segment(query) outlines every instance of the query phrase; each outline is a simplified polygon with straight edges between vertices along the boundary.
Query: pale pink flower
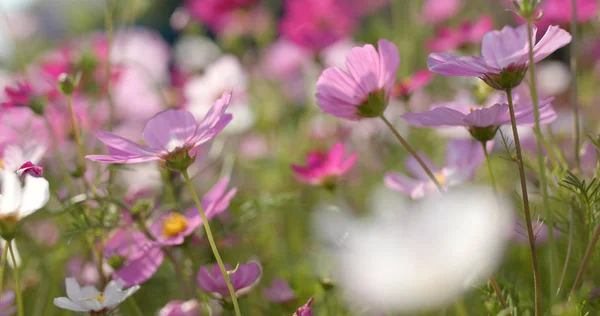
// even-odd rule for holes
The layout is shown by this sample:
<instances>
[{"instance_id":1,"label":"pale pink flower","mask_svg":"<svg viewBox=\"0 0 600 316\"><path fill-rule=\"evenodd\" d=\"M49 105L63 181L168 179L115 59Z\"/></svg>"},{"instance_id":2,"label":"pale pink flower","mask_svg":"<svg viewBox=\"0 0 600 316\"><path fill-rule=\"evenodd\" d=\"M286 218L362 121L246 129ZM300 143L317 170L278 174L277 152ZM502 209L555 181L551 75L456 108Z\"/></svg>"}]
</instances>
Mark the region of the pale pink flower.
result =
<instances>
[{"instance_id":1,"label":"pale pink flower","mask_svg":"<svg viewBox=\"0 0 600 316\"><path fill-rule=\"evenodd\" d=\"M237 267L236 271L230 274L230 279L237 296L245 294L251 290L259 281L262 274L262 268L260 264L254 260L246 264L241 264ZM203 266L199 268L197 275L197 282L201 289L218 297L229 297L229 291L227 285L218 265L215 264L210 266ZM232 267L226 264L225 265L226 271L232 271Z\"/></svg>"},{"instance_id":2,"label":"pale pink flower","mask_svg":"<svg viewBox=\"0 0 600 316\"><path fill-rule=\"evenodd\" d=\"M10 316L15 315L17 311L17 307L15 305L15 293L12 291L5 291L0 297L0 316Z\"/></svg>"},{"instance_id":3,"label":"pale pink flower","mask_svg":"<svg viewBox=\"0 0 600 316\"><path fill-rule=\"evenodd\" d=\"M312 152L307 155L306 162L307 166L293 165L291 167L299 181L310 184L317 185L327 185L331 184L350 170L358 158L358 153L353 153L345 159L345 148L343 143L336 143L328 153L318 152Z\"/></svg>"},{"instance_id":4,"label":"pale pink flower","mask_svg":"<svg viewBox=\"0 0 600 316\"><path fill-rule=\"evenodd\" d=\"M381 39L378 43L379 52L370 44L360 47L353 48L346 59L347 72L337 67L327 68L320 76L316 84L317 92L317 103L323 111L332 115L352 120L357 120L368 117L376 117L382 114L387 106L390 94L394 86L396 72L400 63L397 47L389 41Z\"/></svg>"},{"instance_id":5,"label":"pale pink flower","mask_svg":"<svg viewBox=\"0 0 600 316\"><path fill-rule=\"evenodd\" d=\"M420 70L415 72L413 76L408 77L397 83L392 93L393 96L396 97L408 98L413 92L426 86L430 83L433 78L433 74L427 70Z\"/></svg>"},{"instance_id":6,"label":"pale pink flower","mask_svg":"<svg viewBox=\"0 0 600 316\"><path fill-rule=\"evenodd\" d=\"M518 86L523 79L529 64L529 50L527 26L523 25L516 28L506 26L500 31L495 30L485 34L482 41L482 56L459 56L448 53L434 53L429 55L427 63L430 71L447 76L456 76L479 77L492 87L499 90L504 90ZM570 43L572 35L557 26L550 26L546 33L533 47L534 61L538 62L547 57L558 49ZM535 38L537 30L534 25L533 33Z\"/></svg>"},{"instance_id":7,"label":"pale pink flower","mask_svg":"<svg viewBox=\"0 0 600 316\"><path fill-rule=\"evenodd\" d=\"M271 302L280 303L285 303L294 300L296 296L293 290L285 280L278 278L274 278L270 287L264 290L265 295Z\"/></svg>"},{"instance_id":8,"label":"pale pink flower","mask_svg":"<svg viewBox=\"0 0 600 316\"><path fill-rule=\"evenodd\" d=\"M424 21L435 24L443 22L451 18L457 14L460 10L464 4L465 0L426 0L423 7L422 14Z\"/></svg>"},{"instance_id":9,"label":"pale pink flower","mask_svg":"<svg viewBox=\"0 0 600 316\"><path fill-rule=\"evenodd\" d=\"M160 113L148 121L144 129L143 135L146 146L140 145L124 138L104 131L99 132L97 136L102 142L106 144L110 155L90 155L85 157L93 161L111 163L138 163L152 161L167 161L177 157L173 157L183 154L193 155L196 148L211 139L225 127L231 119L231 115L224 113L231 97L231 93L224 93L222 97L217 101L200 122L196 122L193 115L189 112L180 110L168 110Z\"/></svg>"},{"instance_id":10,"label":"pale pink flower","mask_svg":"<svg viewBox=\"0 0 600 316\"><path fill-rule=\"evenodd\" d=\"M172 300L159 311L158 316L197 316L201 315L201 306L199 302L195 300L184 301L176 300Z\"/></svg>"}]
</instances>

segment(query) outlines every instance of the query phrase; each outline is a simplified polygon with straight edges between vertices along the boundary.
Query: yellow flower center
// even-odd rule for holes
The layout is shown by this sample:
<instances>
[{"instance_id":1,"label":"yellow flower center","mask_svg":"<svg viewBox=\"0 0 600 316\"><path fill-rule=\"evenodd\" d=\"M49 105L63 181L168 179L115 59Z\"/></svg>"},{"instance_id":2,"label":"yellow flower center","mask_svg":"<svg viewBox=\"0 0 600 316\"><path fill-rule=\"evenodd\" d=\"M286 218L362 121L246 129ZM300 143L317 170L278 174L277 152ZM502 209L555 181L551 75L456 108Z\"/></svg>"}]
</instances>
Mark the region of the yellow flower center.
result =
<instances>
[{"instance_id":1,"label":"yellow flower center","mask_svg":"<svg viewBox=\"0 0 600 316\"><path fill-rule=\"evenodd\" d=\"M446 183L446 179L442 172L437 172L439 173L434 174L435 178L439 183L441 185L445 185Z\"/></svg>"},{"instance_id":2,"label":"yellow flower center","mask_svg":"<svg viewBox=\"0 0 600 316\"><path fill-rule=\"evenodd\" d=\"M96 296L91 297L91 298L97 300L101 305L104 302L105 298L104 293L102 292L100 292L100 294Z\"/></svg>"},{"instance_id":3,"label":"yellow flower center","mask_svg":"<svg viewBox=\"0 0 600 316\"><path fill-rule=\"evenodd\" d=\"M4 161L1 157L0 160L0 169L4 169Z\"/></svg>"},{"instance_id":4,"label":"yellow flower center","mask_svg":"<svg viewBox=\"0 0 600 316\"><path fill-rule=\"evenodd\" d=\"M172 237L177 235L185 230L188 226L188 222L186 218L182 215L178 213L172 213L163 220L163 235L168 237Z\"/></svg>"}]
</instances>

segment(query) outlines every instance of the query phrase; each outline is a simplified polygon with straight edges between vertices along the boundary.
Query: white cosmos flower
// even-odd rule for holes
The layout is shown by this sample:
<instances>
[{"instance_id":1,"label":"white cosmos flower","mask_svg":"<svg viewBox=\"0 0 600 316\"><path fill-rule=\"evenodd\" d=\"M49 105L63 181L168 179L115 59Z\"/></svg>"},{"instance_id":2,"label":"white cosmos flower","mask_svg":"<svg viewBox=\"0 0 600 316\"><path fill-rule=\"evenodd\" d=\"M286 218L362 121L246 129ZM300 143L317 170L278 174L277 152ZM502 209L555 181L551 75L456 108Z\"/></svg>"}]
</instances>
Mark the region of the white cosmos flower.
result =
<instances>
[{"instance_id":1,"label":"white cosmos flower","mask_svg":"<svg viewBox=\"0 0 600 316\"><path fill-rule=\"evenodd\" d=\"M122 280L113 280L109 282L103 292L98 291L95 287L91 286L80 287L75 278L68 278L65 280L67 295L69 297L60 297L54 299L54 304L59 307L65 309L78 312L88 312L92 311L97 312L110 310L121 303L130 296L134 294L140 287L138 284L123 291L124 284Z\"/></svg>"},{"instance_id":2,"label":"white cosmos flower","mask_svg":"<svg viewBox=\"0 0 600 316\"><path fill-rule=\"evenodd\" d=\"M317 218L319 232L326 239L331 237L331 232L345 230L344 239L336 238L339 248L335 253L336 277L347 296L348 301L359 305L412 314L442 307L451 303L473 287L488 279L501 261L514 219L507 199L497 198L490 189L468 187L453 189L441 196L432 197L412 204L380 202L373 206L386 208L374 211L375 217L367 221L355 220L348 215L340 216L340 212L333 221L331 214ZM381 193L378 198L387 198Z\"/></svg>"},{"instance_id":3,"label":"white cosmos flower","mask_svg":"<svg viewBox=\"0 0 600 316\"><path fill-rule=\"evenodd\" d=\"M227 113L233 114L233 119L223 131L224 133L237 134L245 131L251 127L255 121L255 116L254 112L249 105L247 92L249 81L248 77L239 60L234 55L224 55L207 67L203 75L191 78L186 84L184 88L184 94L187 100L186 109L192 113L197 119L203 118L210 109L215 101L221 97L222 93L228 91L232 92L232 98L228 106Z\"/></svg>"},{"instance_id":4,"label":"white cosmos flower","mask_svg":"<svg viewBox=\"0 0 600 316\"><path fill-rule=\"evenodd\" d=\"M47 180L41 177L34 177L30 175L25 176L24 186L22 187L18 176L14 171L6 170L2 170L2 195L0 195L0 220L18 221L40 209L48 202L50 194L49 189L49 184Z\"/></svg>"}]
</instances>

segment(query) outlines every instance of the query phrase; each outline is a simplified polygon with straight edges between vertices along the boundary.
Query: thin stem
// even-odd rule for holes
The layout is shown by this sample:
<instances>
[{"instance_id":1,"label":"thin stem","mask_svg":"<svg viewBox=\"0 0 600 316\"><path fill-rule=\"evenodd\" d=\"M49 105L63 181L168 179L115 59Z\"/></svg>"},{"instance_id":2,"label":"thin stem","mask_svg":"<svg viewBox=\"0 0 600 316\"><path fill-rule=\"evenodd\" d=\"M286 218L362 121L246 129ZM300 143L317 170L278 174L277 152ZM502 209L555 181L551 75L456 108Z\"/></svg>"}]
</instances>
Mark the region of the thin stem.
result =
<instances>
[{"instance_id":1,"label":"thin stem","mask_svg":"<svg viewBox=\"0 0 600 316\"><path fill-rule=\"evenodd\" d=\"M494 276L490 276L489 279L490 282L498 299L500 303L502 308L504 309L507 307L505 299L499 286Z\"/></svg>"},{"instance_id":2,"label":"thin stem","mask_svg":"<svg viewBox=\"0 0 600 316\"><path fill-rule=\"evenodd\" d=\"M580 133L579 110L577 96L578 92L577 75L577 56L578 52L577 47L577 0L571 0L571 10L572 12L570 28L572 38L571 45L570 67L571 73L571 101L573 109L573 118L574 128L573 132L574 140L574 150L575 166L578 171L580 168L580 159L579 155L580 141Z\"/></svg>"},{"instance_id":3,"label":"thin stem","mask_svg":"<svg viewBox=\"0 0 600 316\"><path fill-rule=\"evenodd\" d=\"M493 172L490 160L489 155L486 144L486 142L481 142L486 160L486 162L490 179L494 192L497 192L497 186L495 178Z\"/></svg>"},{"instance_id":4,"label":"thin stem","mask_svg":"<svg viewBox=\"0 0 600 316\"><path fill-rule=\"evenodd\" d=\"M569 260L570 260L573 241L573 225L574 221L573 216L573 210L571 207L569 214L569 232L568 243L567 252L565 258L565 262L563 268L563 269L559 282L556 294L557 298L559 296L562 286L565 277L567 272Z\"/></svg>"},{"instance_id":5,"label":"thin stem","mask_svg":"<svg viewBox=\"0 0 600 316\"><path fill-rule=\"evenodd\" d=\"M535 62L533 52L534 43L532 22L530 19L527 24L528 30L529 52L529 61L530 87L531 95L533 103L535 124L534 128L536 136L537 162L541 189L548 231L549 236L548 241L549 252L550 286L551 292L556 286L556 277L558 273L557 252L554 236L554 223L553 214L549 200L548 187L546 175L546 165L542 146L544 137L541 131L539 104L539 100L537 90L535 72ZM554 296L550 294L551 302Z\"/></svg>"},{"instance_id":6,"label":"thin stem","mask_svg":"<svg viewBox=\"0 0 600 316\"><path fill-rule=\"evenodd\" d=\"M78 158L78 163L83 181L86 188L86 193L91 190L95 194L97 194L97 189L86 179L85 174L86 170L85 155L85 148L81 136L79 127L77 121L72 102L72 94L67 94L66 96L70 117L72 129L77 146Z\"/></svg>"},{"instance_id":7,"label":"thin stem","mask_svg":"<svg viewBox=\"0 0 600 316\"><path fill-rule=\"evenodd\" d=\"M12 240L7 240L7 243L11 258L13 263L14 269L13 269L16 293L16 297L18 309L18 315L20 316L24 316L23 300L20 285L20 276L19 269L17 265L12 245Z\"/></svg>"},{"instance_id":8,"label":"thin stem","mask_svg":"<svg viewBox=\"0 0 600 316\"><path fill-rule=\"evenodd\" d=\"M2 256L0 259L0 293L3 293L3 285L4 275L6 264L6 260L8 253L8 242L7 240L2 251Z\"/></svg>"},{"instance_id":9,"label":"thin stem","mask_svg":"<svg viewBox=\"0 0 600 316\"><path fill-rule=\"evenodd\" d=\"M55 132L49 120L48 116L44 115L43 117L45 125L52 140L52 146L58 150L55 150L57 159L60 166L63 171L64 180L66 184L69 189L69 192L73 192L73 186L71 178L69 174L68 168L61 150L58 149L59 145L58 137L57 137Z\"/></svg>"},{"instance_id":10,"label":"thin stem","mask_svg":"<svg viewBox=\"0 0 600 316\"><path fill-rule=\"evenodd\" d=\"M445 191L441 184L439 182L434 174L419 156L417 153L403 137L399 133L395 128L385 117L386 116L381 115L380 117L387 126L404 147L416 160L432 181L441 192Z\"/></svg>"},{"instance_id":11,"label":"thin stem","mask_svg":"<svg viewBox=\"0 0 600 316\"><path fill-rule=\"evenodd\" d=\"M600 223L598 223L594 231L592 238L587 247L584 257L580 266L577 273L574 283L571 289L569 299L575 294L575 291L581 282L583 275L588 264L591 258L595 248L597 242L600 236Z\"/></svg>"},{"instance_id":12,"label":"thin stem","mask_svg":"<svg viewBox=\"0 0 600 316\"><path fill-rule=\"evenodd\" d=\"M130 306L133 311L135 316L143 316L143 313L133 296L131 296L128 298L129 304Z\"/></svg>"},{"instance_id":13,"label":"thin stem","mask_svg":"<svg viewBox=\"0 0 600 316\"><path fill-rule=\"evenodd\" d=\"M541 289L540 276L535 241L535 236L532 225L528 194L527 189L523 159L519 137L516 122L512 93L511 89L507 89L506 92L509 108L512 128L516 152L517 158L517 163L519 170L524 208L525 217L531 253L533 270L535 295L535 316L541 316Z\"/></svg>"},{"instance_id":14,"label":"thin stem","mask_svg":"<svg viewBox=\"0 0 600 316\"><path fill-rule=\"evenodd\" d=\"M186 169L181 172L184 177L189 191L193 198L199 213L202 219L202 221L211 249L227 285L232 301L236 316L241 316L240 308L239 307L236 296L235 291L232 285L229 274L227 270L224 265L213 237L212 232L203 208Z\"/></svg>"}]
</instances>

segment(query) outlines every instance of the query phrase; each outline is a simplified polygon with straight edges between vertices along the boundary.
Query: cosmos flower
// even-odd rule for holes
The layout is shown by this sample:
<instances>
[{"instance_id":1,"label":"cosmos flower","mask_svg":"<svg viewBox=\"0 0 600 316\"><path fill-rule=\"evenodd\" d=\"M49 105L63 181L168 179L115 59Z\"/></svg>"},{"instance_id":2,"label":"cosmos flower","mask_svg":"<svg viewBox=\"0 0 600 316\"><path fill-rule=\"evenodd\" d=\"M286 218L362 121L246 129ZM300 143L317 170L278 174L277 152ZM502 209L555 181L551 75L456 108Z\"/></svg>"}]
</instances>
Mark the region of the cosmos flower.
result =
<instances>
[{"instance_id":1,"label":"cosmos flower","mask_svg":"<svg viewBox=\"0 0 600 316\"><path fill-rule=\"evenodd\" d=\"M262 267L258 262L252 261L246 264L240 264L234 272L230 274L230 279L237 296L243 295L251 290L259 281L262 274ZM200 267L197 273L197 282L201 289L218 297L229 297L229 291L226 283L218 265L215 264L210 266L204 266ZM232 267L226 264L225 265L227 271L231 271Z\"/></svg>"},{"instance_id":2,"label":"cosmos flower","mask_svg":"<svg viewBox=\"0 0 600 316\"><path fill-rule=\"evenodd\" d=\"M200 122L196 122L193 115L189 112L180 110L168 110L158 114L147 122L143 132L143 136L146 146L138 144L126 139L108 132L100 131L97 136L107 147L110 155L89 155L85 158L98 162L131 164L151 161L176 162L193 156L196 148L211 139L229 123L232 117L230 114L225 114L231 95L230 93L225 93L216 102Z\"/></svg>"},{"instance_id":3,"label":"cosmos flower","mask_svg":"<svg viewBox=\"0 0 600 316\"><path fill-rule=\"evenodd\" d=\"M123 291L124 283L119 280L114 280L109 282L102 293L92 286L80 287L75 278L68 278L65 280L67 295L69 297L60 297L54 299L54 304L61 308L77 312L106 312L111 310L120 304L130 296L134 294L140 287L136 286L131 287Z\"/></svg>"},{"instance_id":4,"label":"cosmos flower","mask_svg":"<svg viewBox=\"0 0 600 316\"><path fill-rule=\"evenodd\" d=\"M159 311L158 316L196 316L201 315L201 306L199 302L195 300L184 301L176 300L172 300Z\"/></svg>"},{"instance_id":5,"label":"cosmos flower","mask_svg":"<svg viewBox=\"0 0 600 316\"><path fill-rule=\"evenodd\" d=\"M313 316L311 305L314 300L315 299L311 297L307 302L306 304L298 308L294 314L292 315L295 316Z\"/></svg>"},{"instance_id":6,"label":"cosmos flower","mask_svg":"<svg viewBox=\"0 0 600 316\"><path fill-rule=\"evenodd\" d=\"M396 97L408 98L413 92L426 86L430 83L433 78L433 74L427 70L420 70L415 72L412 76L408 77L401 81L397 83L392 93L393 96Z\"/></svg>"},{"instance_id":7,"label":"cosmos flower","mask_svg":"<svg viewBox=\"0 0 600 316\"><path fill-rule=\"evenodd\" d=\"M446 188L460 184L472 179L477 168L484 163L485 159L484 153L480 143L469 139L462 140L453 140L448 143L446 149L446 162L444 166L440 168L425 156L421 154L420 156L434 173L439 183ZM431 193L438 193L439 191L431 180L416 161L414 157L411 156L406 159L406 170L416 178L411 178L399 172L390 172L385 175L384 182L389 188L400 192L409 196L413 199L419 199ZM486 145L490 151L493 146L493 142L490 142Z\"/></svg>"},{"instance_id":8,"label":"cosmos flower","mask_svg":"<svg viewBox=\"0 0 600 316\"><path fill-rule=\"evenodd\" d=\"M456 76L479 77L494 89L501 90L512 89L519 85L522 81L529 65L529 47L527 25L522 25L516 28L506 26L501 30L490 31L484 35L482 41L481 56L459 56L448 53L434 53L429 55L427 63L430 71L447 76ZM543 37L536 43L533 49L534 57L534 62L539 62L560 48L571 42L571 34L557 26L550 26ZM537 29L534 25L533 30L534 39Z\"/></svg>"},{"instance_id":9,"label":"cosmos flower","mask_svg":"<svg viewBox=\"0 0 600 316\"><path fill-rule=\"evenodd\" d=\"M358 153L352 153L348 158L344 158L345 152L345 148L343 143L336 143L328 153L316 152L312 152L307 155L306 162L307 166L293 165L291 167L299 181L310 184L317 185L334 185L338 178L340 177L350 170L358 158Z\"/></svg>"},{"instance_id":10,"label":"cosmos flower","mask_svg":"<svg viewBox=\"0 0 600 316\"><path fill-rule=\"evenodd\" d=\"M346 58L346 65L348 72L336 67L325 69L319 78L316 85L317 91L317 103L325 113L351 120L359 120L363 118L380 116L387 107L391 91L394 87L396 72L400 63L397 47L387 40L381 39L378 43L378 50L370 44L353 48Z\"/></svg>"},{"instance_id":11,"label":"cosmos flower","mask_svg":"<svg viewBox=\"0 0 600 316\"><path fill-rule=\"evenodd\" d=\"M49 184L46 179L25 174L24 185L23 187L18 176L14 171L6 170L2 170L2 195L0 195L0 221L9 226L15 224L19 221L45 206L50 197Z\"/></svg>"},{"instance_id":12,"label":"cosmos flower","mask_svg":"<svg viewBox=\"0 0 600 316\"><path fill-rule=\"evenodd\" d=\"M269 301L277 303L285 303L294 300L296 296L293 290L286 281L280 278L274 278L270 287L264 290L265 295Z\"/></svg>"}]
</instances>

